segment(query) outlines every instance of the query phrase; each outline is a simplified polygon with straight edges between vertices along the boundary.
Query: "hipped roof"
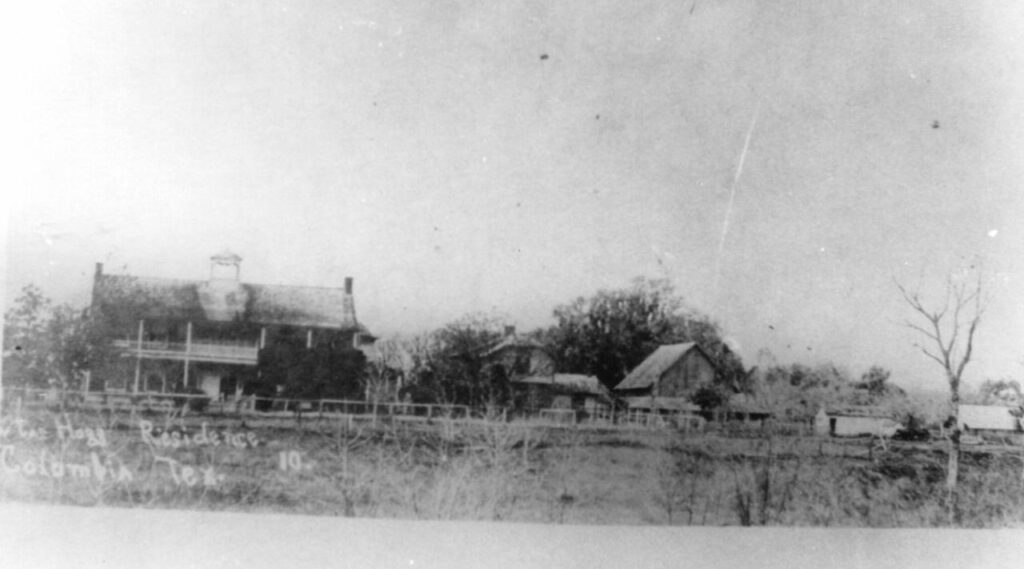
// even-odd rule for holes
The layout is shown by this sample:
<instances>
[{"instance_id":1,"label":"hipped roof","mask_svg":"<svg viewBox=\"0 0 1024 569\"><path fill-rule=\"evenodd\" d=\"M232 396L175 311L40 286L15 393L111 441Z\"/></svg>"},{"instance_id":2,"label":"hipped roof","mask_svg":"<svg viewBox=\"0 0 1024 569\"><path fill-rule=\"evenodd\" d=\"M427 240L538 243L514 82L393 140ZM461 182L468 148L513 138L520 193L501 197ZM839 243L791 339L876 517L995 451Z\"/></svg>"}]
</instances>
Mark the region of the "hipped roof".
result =
<instances>
[{"instance_id":1,"label":"hipped roof","mask_svg":"<svg viewBox=\"0 0 1024 569\"><path fill-rule=\"evenodd\" d=\"M118 275L97 275L94 284L94 301L102 306L135 306L145 317L156 318L225 321L239 320L264 325L285 325L320 328L367 331L356 320L351 296L342 288L317 287L213 282Z\"/></svg>"},{"instance_id":2,"label":"hipped roof","mask_svg":"<svg viewBox=\"0 0 1024 569\"><path fill-rule=\"evenodd\" d=\"M670 368L690 351L695 349L707 357L697 343L693 342L660 346L633 370L616 386L614 390L642 389L650 387Z\"/></svg>"}]
</instances>

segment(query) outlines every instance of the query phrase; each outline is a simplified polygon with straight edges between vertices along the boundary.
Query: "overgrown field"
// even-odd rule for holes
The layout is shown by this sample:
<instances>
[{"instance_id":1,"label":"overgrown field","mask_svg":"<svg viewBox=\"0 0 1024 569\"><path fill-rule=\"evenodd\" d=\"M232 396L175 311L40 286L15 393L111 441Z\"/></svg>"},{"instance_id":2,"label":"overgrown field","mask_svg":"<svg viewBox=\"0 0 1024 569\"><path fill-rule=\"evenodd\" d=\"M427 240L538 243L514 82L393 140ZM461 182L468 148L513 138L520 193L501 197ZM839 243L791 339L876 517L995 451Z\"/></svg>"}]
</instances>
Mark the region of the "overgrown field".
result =
<instances>
[{"instance_id":1,"label":"overgrown field","mask_svg":"<svg viewBox=\"0 0 1024 569\"><path fill-rule=\"evenodd\" d=\"M670 431L590 429L519 423L400 422L377 425L338 418L303 423L154 415L80 413L66 414L39 410L19 416L5 416L0 424L0 499L87 505L299 513L322 515L427 519L505 520L552 523L924 527L959 525L970 527L1024 527L1024 471L1020 447L993 452L964 454L957 520L950 516L944 484L945 453L926 445L884 446L868 441L779 436L766 432L743 437Z\"/></svg>"}]
</instances>

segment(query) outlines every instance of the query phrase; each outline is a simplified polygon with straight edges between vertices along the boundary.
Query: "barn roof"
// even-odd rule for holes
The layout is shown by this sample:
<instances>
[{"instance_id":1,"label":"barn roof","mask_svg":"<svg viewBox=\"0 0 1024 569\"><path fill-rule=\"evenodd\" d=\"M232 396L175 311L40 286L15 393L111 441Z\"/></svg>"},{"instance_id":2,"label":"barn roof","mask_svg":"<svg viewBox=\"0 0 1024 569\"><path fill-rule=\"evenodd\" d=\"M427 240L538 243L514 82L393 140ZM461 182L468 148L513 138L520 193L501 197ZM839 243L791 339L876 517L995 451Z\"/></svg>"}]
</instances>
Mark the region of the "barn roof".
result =
<instances>
[{"instance_id":1,"label":"barn roof","mask_svg":"<svg viewBox=\"0 0 1024 569\"><path fill-rule=\"evenodd\" d=\"M707 357L697 343L693 342L683 343L660 346L624 378L615 388L616 390L643 389L651 386L671 367L694 348Z\"/></svg>"},{"instance_id":2,"label":"barn roof","mask_svg":"<svg viewBox=\"0 0 1024 569\"><path fill-rule=\"evenodd\" d=\"M961 428L968 428L972 430L990 430L1017 431L1020 421L1010 413L1011 408L999 406L967 405L960 405L958 409L958 420Z\"/></svg>"},{"instance_id":3,"label":"barn roof","mask_svg":"<svg viewBox=\"0 0 1024 569\"><path fill-rule=\"evenodd\" d=\"M235 286L199 281L117 275L97 275L94 287L95 303L104 306L135 306L147 317L223 321L242 320L259 324L275 324L322 328L366 330L356 320L351 295L342 288L272 285L239 283Z\"/></svg>"}]
</instances>

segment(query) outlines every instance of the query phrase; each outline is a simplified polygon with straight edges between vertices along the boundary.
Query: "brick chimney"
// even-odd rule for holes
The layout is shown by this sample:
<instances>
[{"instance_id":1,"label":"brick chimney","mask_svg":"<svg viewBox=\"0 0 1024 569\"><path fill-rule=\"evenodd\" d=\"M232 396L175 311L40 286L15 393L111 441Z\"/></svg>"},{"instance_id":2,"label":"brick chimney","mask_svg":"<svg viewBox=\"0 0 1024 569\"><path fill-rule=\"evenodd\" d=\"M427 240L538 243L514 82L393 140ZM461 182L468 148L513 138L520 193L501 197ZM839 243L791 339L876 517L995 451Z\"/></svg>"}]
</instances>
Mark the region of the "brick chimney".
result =
<instances>
[{"instance_id":1,"label":"brick chimney","mask_svg":"<svg viewBox=\"0 0 1024 569\"><path fill-rule=\"evenodd\" d=\"M356 327L357 323L354 305L353 288L353 277L346 277L344 281L343 313L344 325Z\"/></svg>"},{"instance_id":2,"label":"brick chimney","mask_svg":"<svg viewBox=\"0 0 1024 569\"><path fill-rule=\"evenodd\" d=\"M99 304L100 296L100 282L103 276L103 263L97 262L95 266L94 278L92 287L91 306L96 308Z\"/></svg>"}]
</instances>

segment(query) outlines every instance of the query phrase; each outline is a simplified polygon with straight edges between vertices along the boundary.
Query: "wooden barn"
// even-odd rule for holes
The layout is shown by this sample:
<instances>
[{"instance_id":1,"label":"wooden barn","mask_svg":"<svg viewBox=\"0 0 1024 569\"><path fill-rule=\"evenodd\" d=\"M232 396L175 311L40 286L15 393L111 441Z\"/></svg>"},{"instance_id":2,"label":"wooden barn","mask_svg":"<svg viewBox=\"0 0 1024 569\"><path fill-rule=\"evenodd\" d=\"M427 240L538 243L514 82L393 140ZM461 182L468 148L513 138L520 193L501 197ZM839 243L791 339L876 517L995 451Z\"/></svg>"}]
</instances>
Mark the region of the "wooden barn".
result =
<instances>
[{"instance_id":1,"label":"wooden barn","mask_svg":"<svg viewBox=\"0 0 1024 569\"><path fill-rule=\"evenodd\" d=\"M689 398L701 387L713 385L715 376L715 368L707 354L695 342L660 346L624 378L614 389L615 394L622 397L649 396L659 398Z\"/></svg>"}]
</instances>

